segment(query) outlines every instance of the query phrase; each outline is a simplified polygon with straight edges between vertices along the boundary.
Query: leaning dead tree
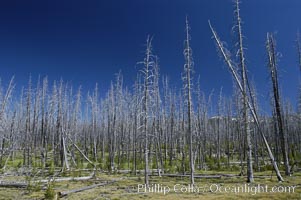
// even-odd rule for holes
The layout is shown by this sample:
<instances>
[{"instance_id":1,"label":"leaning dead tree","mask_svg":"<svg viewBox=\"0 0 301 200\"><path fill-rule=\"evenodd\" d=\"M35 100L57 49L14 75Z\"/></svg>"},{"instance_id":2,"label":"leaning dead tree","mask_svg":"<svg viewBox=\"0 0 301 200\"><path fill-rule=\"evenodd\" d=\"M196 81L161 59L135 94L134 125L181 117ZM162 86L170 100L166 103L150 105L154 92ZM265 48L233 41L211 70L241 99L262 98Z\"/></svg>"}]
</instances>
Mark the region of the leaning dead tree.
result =
<instances>
[{"instance_id":1,"label":"leaning dead tree","mask_svg":"<svg viewBox=\"0 0 301 200\"><path fill-rule=\"evenodd\" d=\"M288 155L288 148L287 135L284 126L284 122L283 115L281 107L281 101L279 92L278 73L277 66L277 62L276 47L275 40L272 34L268 33L267 35L267 39L266 46L268 57L268 66L270 73L272 83L272 87L274 104L274 108L276 115L278 131L279 131L281 148L283 159L283 160L285 167L285 173L286 175L290 175L290 169Z\"/></svg>"},{"instance_id":2,"label":"leaning dead tree","mask_svg":"<svg viewBox=\"0 0 301 200\"><path fill-rule=\"evenodd\" d=\"M234 66L232 60L230 60L229 54L223 46L210 24L210 27L218 45L218 48L221 50L225 60L231 64L231 71L235 73L234 77L240 85L240 89L242 97L242 108L243 132L246 138L247 146L247 182L253 182L254 180L253 176L252 155L252 146L250 130L249 123L249 112L248 101L249 103L248 90L247 70L246 68L244 51L243 38L240 13L239 2L240 1L236 0L235 16L236 20L235 27L237 30L237 46L238 50L237 54L238 58L238 66ZM238 67L241 73L240 72L240 76L237 71Z\"/></svg>"},{"instance_id":3,"label":"leaning dead tree","mask_svg":"<svg viewBox=\"0 0 301 200\"><path fill-rule=\"evenodd\" d=\"M241 78L238 73L237 70L236 63L232 60L230 52L224 47L223 43L219 38L216 32L211 25L210 21L209 20L209 25L216 43L217 45L218 50L220 51L223 58L228 67L242 95L247 95L247 88L246 90L247 85L244 85L244 80L241 79L245 78L245 84L247 81L247 76L245 76ZM272 164L276 173L277 177L279 181L283 181L283 179L278 168L278 166L271 150L265 136L261 130L261 129L257 113L254 107L254 103L250 97L250 99L246 97L245 98L245 104L250 110L252 116L257 127L258 128L263 140L266 147ZM242 51L243 53L243 48L242 41L239 41L239 42L241 49L239 50L240 58L240 64L244 63L244 58L243 54L241 55ZM253 177L252 175L252 171L249 171L248 174L248 181L252 181ZM239 4L237 0L236 3L236 13L239 13ZM238 27L239 26L241 26L240 22L241 23L239 14L237 14ZM242 36L241 31L238 31L239 36L238 38L242 40ZM249 158L249 166L251 163L251 158ZM251 156L250 151L251 153L251 148L248 155ZM245 124L245 129L249 126ZM250 166L249 170L253 167Z\"/></svg>"}]
</instances>

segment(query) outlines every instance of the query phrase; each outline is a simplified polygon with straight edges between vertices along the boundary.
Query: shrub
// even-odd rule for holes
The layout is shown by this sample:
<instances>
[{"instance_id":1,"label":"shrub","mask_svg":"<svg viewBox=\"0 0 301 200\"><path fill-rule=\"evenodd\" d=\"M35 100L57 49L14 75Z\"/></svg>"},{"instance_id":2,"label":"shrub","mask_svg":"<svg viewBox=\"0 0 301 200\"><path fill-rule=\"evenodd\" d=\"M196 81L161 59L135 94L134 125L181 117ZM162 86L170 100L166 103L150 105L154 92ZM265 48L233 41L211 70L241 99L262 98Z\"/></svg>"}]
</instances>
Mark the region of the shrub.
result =
<instances>
[{"instance_id":1,"label":"shrub","mask_svg":"<svg viewBox=\"0 0 301 200\"><path fill-rule=\"evenodd\" d=\"M55 198L56 194L53 188L53 185L50 183L49 183L46 190L44 194L45 198L46 199L51 200Z\"/></svg>"}]
</instances>

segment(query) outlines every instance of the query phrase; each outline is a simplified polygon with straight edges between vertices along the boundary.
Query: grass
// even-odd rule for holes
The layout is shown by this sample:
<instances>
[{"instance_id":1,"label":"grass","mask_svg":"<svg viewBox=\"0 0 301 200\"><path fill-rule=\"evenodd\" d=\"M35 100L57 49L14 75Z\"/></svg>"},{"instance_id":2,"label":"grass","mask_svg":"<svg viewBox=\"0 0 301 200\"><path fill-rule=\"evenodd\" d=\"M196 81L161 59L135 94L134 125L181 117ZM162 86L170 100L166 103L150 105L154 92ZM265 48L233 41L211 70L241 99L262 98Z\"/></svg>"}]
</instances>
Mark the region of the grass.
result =
<instances>
[{"instance_id":1,"label":"grass","mask_svg":"<svg viewBox=\"0 0 301 200\"><path fill-rule=\"evenodd\" d=\"M61 199L70 199L74 200L89 199L93 200L110 199L138 200L143 199L175 200L186 199L207 199L211 200L220 199L232 200L241 199L274 199L278 200L295 199L301 199L301 172L297 173L290 177L284 177L285 182L279 183L274 173L270 170L263 171L254 173L255 179L255 183L249 186L255 188L258 184L266 186L270 189L275 186L280 187L293 186L298 185L294 193L276 192L278 193L264 192L254 194L254 192L243 192L238 193L232 192L213 192L209 190L210 185L226 188L243 187L246 182L246 177L237 176L229 177L223 177L220 179L195 179L195 183L197 187L201 188L199 192L190 190L185 192L185 188L189 186L189 177L177 178L179 177L166 177L150 176L150 182L154 189L155 184L159 185L161 189L165 187L170 189L169 193L147 191L147 193L138 193L138 185L143 183L143 174L135 176L127 174L116 174L96 173L96 179L85 181L74 181L56 182L42 189L42 185L33 181L44 179L56 173L59 168L54 168L51 159L48 163L48 172L43 173L39 171L39 166L34 165L33 171L34 177L17 176L15 172L21 170L20 166L22 163L22 158L19 154L14 161L9 161L5 173L11 174L10 176L4 175L0 172L1 181L30 181L31 187L26 189L4 188L0 188L0 199L6 200L13 199L21 200L34 199L42 199L46 197L50 199L58 192L66 191L116 179L121 179L115 183L76 193L71 194ZM195 174L201 174L205 175L214 174L231 174L235 175L239 174L239 168L213 168L210 170L196 170ZM75 171L61 173L60 176L67 177L88 176L90 172L77 170ZM166 173L175 173L176 167L182 164L175 160L172 166ZM79 168L88 168L87 162L80 162ZM174 191L174 185L179 190L183 186L183 191ZM207 158L208 162L211 161L213 166L216 162ZM141 167L143 170L143 162L140 162ZM126 165L125 161L121 162Z\"/></svg>"},{"instance_id":2,"label":"grass","mask_svg":"<svg viewBox=\"0 0 301 200\"><path fill-rule=\"evenodd\" d=\"M78 181L60 182L54 183L52 188L55 192L71 190L72 189L79 188L100 182L114 179L123 178L113 184L112 184L77 193L74 193L61 199L70 199L74 200L89 199L93 200L98 199L122 199L126 200L151 199L173 200L188 199L207 199L211 200L218 199L227 199L225 200L240 199L301 199L301 173L297 173L290 177L285 177L285 182L279 184L275 176L271 178L259 178L255 179L255 183L249 186L258 186L256 184L267 185L269 189L275 186L281 188L281 187L297 185L294 193L286 193L282 192L272 193L261 192L256 194L252 193L240 193L212 192L207 188L199 192L185 192L185 190L176 192L172 189L176 184L176 189L188 187L189 179L187 178L173 178L152 176L150 179L150 184L160 184L162 190L163 187L170 187L170 192L164 195L163 192L156 192L138 193L138 184L143 184L143 178L136 177L122 174L117 174L111 175L99 173L97 176L97 180L87 181ZM46 190L35 190L29 191L25 189L16 189L0 188L0 199L44 199ZM245 183L245 177L224 177L221 179L196 179L196 187L202 187L206 186L208 187L212 184L221 186L224 188L238 186L242 187ZM9 181L15 178L22 181L26 178L17 176L19 177L9 177ZM270 172L261 172L259 173L255 173L255 176L266 175ZM218 173L215 171L207 171L206 173L211 174Z\"/></svg>"}]
</instances>

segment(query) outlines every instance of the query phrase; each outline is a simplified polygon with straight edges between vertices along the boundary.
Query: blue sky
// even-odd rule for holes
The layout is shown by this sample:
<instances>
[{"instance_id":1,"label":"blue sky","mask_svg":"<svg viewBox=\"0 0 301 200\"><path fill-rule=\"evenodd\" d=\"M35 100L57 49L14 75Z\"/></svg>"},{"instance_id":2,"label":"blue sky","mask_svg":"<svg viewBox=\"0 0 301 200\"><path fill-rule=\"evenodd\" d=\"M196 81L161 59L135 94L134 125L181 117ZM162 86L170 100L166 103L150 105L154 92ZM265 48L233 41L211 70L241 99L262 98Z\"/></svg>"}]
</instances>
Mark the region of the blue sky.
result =
<instances>
[{"instance_id":1,"label":"blue sky","mask_svg":"<svg viewBox=\"0 0 301 200\"><path fill-rule=\"evenodd\" d=\"M0 1L0 76L5 85L11 76L15 75L18 88L27 83L29 75L36 79L39 75L43 76L47 75L50 80L61 79L71 82L75 86L82 85L85 90L91 89L97 81L101 89L106 90L117 72L121 70L125 77L125 83L131 87L133 83L140 66L136 64L143 59L144 44L148 34L154 36L153 43L154 53L159 56L161 75L169 75L173 87L181 87L181 75L184 63L183 52L183 42L185 35L185 15L189 17L191 29L193 55L195 63L195 79L200 76L202 90L209 94L213 88L217 95L221 86L227 95L232 94L232 80L229 72L218 56L207 21L210 20L222 39L226 41L231 50L233 45L233 35L231 31L233 16L233 5L232 0L92 0L86 1L54 0L50 1L30 0ZM266 32L276 33L277 49L282 55L279 64L280 82L284 99L289 98L295 107L297 97L300 73L297 64L297 57L295 45L296 34L301 25L301 0L243 0L241 6L241 13L244 23L243 30L245 37L247 64L251 79L255 80L261 104L264 109L269 106L269 97L270 85L266 62L265 44Z\"/></svg>"}]
</instances>

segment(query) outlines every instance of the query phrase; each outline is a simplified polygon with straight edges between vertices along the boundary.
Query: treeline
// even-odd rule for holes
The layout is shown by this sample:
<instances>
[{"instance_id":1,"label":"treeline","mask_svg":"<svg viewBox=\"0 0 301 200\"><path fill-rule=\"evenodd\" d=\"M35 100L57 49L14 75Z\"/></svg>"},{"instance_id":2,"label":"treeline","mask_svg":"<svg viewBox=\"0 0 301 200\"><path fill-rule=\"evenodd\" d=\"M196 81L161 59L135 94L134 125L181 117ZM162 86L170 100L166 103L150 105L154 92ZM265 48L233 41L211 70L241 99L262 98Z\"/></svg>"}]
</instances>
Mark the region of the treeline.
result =
<instances>
[{"instance_id":1,"label":"treeline","mask_svg":"<svg viewBox=\"0 0 301 200\"><path fill-rule=\"evenodd\" d=\"M151 36L147 38L145 56L133 87L124 86L122 73L117 74L106 94L99 94L98 84L92 92L83 92L80 87L75 89L69 84L61 80L50 83L46 77L34 81L30 78L27 86L18 95L14 90L14 79L12 79L7 88L0 88L0 165L5 170L10 160L22 157L20 166L28 167L37 166L44 168L51 166L67 169L83 167L82 163L89 163L90 167L110 171L127 169L136 174L138 170L145 170L145 183L148 184L148 177L151 168L163 173L165 171L190 174L191 183L194 183L194 170L215 169L232 169L244 174L246 165L248 181L253 182L253 168L257 171L273 168L276 170L278 179L283 180L278 168L284 169L286 175L291 175L294 164L301 161L301 115L287 102L282 102L279 90L275 41L270 33L267 37L268 72L271 76L271 97L272 111L271 115L259 115L255 89L250 86L246 69L238 0L235 11L238 45L237 57L232 58L210 24L216 44L233 76L234 83L233 96L225 96L220 90L217 103L212 103L213 94L206 96L201 90L200 81L194 81L196 76L193 72L194 65L192 51L190 44L191 40L188 19L186 19L186 35L184 48L183 87L178 91L170 85L168 78L160 78L158 58L153 53ZM216 112L214 116L208 114L213 107Z\"/></svg>"}]
</instances>

